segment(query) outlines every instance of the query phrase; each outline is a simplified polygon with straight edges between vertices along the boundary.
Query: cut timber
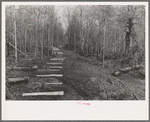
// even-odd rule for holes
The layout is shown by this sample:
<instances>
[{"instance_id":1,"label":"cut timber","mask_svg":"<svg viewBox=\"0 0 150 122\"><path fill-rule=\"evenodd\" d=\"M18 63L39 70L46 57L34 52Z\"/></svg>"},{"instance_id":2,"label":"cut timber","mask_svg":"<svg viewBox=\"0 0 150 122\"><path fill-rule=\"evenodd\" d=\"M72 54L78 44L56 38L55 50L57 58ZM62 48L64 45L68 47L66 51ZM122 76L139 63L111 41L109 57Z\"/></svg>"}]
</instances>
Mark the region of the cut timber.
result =
<instances>
[{"instance_id":1,"label":"cut timber","mask_svg":"<svg viewBox=\"0 0 150 122\"><path fill-rule=\"evenodd\" d=\"M61 74L50 74L46 75L35 75L38 77L63 77L63 75Z\"/></svg>"},{"instance_id":2,"label":"cut timber","mask_svg":"<svg viewBox=\"0 0 150 122\"><path fill-rule=\"evenodd\" d=\"M47 63L45 64L56 65L62 65L64 63Z\"/></svg>"},{"instance_id":3,"label":"cut timber","mask_svg":"<svg viewBox=\"0 0 150 122\"><path fill-rule=\"evenodd\" d=\"M42 69L40 70L41 69L37 70L40 72L44 72L53 71L60 71L60 69Z\"/></svg>"},{"instance_id":4,"label":"cut timber","mask_svg":"<svg viewBox=\"0 0 150 122\"><path fill-rule=\"evenodd\" d=\"M59 83L53 82L51 83L46 83L47 85L51 84L49 85L62 85L64 83L58 82Z\"/></svg>"},{"instance_id":5,"label":"cut timber","mask_svg":"<svg viewBox=\"0 0 150 122\"><path fill-rule=\"evenodd\" d=\"M127 72L135 70L139 70L144 67L141 65L137 65L133 67L127 67L123 69L121 69L112 73L111 75L116 76L118 76L122 74L123 73L129 73Z\"/></svg>"},{"instance_id":6,"label":"cut timber","mask_svg":"<svg viewBox=\"0 0 150 122\"><path fill-rule=\"evenodd\" d=\"M39 67L36 65L32 67L9 67L10 70L14 70L25 71L34 71Z\"/></svg>"},{"instance_id":7,"label":"cut timber","mask_svg":"<svg viewBox=\"0 0 150 122\"><path fill-rule=\"evenodd\" d=\"M8 83L14 83L24 81L29 81L29 77L19 77L17 78L8 78Z\"/></svg>"},{"instance_id":8,"label":"cut timber","mask_svg":"<svg viewBox=\"0 0 150 122\"><path fill-rule=\"evenodd\" d=\"M51 58L53 59L49 59L52 60L64 60L66 58Z\"/></svg>"},{"instance_id":9,"label":"cut timber","mask_svg":"<svg viewBox=\"0 0 150 122\"><path fill-rule=\"evenodd\" d=\"M64 67L60 66L49 66L49 68L56 69L60 69Z\"/></svg>"},{"instance_id":10,"label":"cut timber","mask_svg":"<svg viewBox=\"0 0 150 122\"><path fill-rule=\"evenodd\" d=\"M127 67L123 69L120 69L121 72L126 73L132 70L132 67Z\"/></svg>"},{"instance_id":11,"label":"cut timber","mask_svg":"<svg viewBox=\"0 0 150 122\"><path fill-rule=\"evenodd\" d=\"M57 92L44 92L30 93L23 93L22 96L33 96L46 95L64 95L64 91L59 91Z\"/></svg>"}]
</instances>

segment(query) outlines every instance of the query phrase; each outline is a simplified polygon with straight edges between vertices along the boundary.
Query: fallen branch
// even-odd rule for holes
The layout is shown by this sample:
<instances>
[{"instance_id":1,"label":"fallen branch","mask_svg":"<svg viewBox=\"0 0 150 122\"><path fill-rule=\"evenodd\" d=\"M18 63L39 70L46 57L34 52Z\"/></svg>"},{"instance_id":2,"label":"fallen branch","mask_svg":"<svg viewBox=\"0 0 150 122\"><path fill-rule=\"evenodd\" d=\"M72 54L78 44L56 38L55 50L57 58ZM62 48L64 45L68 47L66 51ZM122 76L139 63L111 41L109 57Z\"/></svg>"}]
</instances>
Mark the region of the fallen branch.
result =
<instances>
[{"instance_id":1,"label":"fallen branch","mask_svg":"<svg viewBox=\"0 0 150 122\"><path fill-rule=\"evenodd\" d=\"M8 31L5 31L9 33L14 37L16 36L12 33Z\"/></svg>"},{"instance_id":2,"label":"fallen branch","mask_svg":"<svg viewBox=\"0 0 150 122\"><path fill-rule=\"evenodd\" d=\"M22 96L33 96L46 95L64 95L64 91L59 91L57 92L44 92L30 93L23 93Z\"/></svg>"},{"instance_id":3,"label":"fallen branch","mask_svg":"<svg viewBox=\"0 0 150 122\"><path fill-rule=\"evenodd\" d=\"M18 51L24 55L27 56L27 55L17 48L17 52ZM15 47L15 46L8 42L8 44L10 44L14 49Z\"/></svg>"}]
</instances>

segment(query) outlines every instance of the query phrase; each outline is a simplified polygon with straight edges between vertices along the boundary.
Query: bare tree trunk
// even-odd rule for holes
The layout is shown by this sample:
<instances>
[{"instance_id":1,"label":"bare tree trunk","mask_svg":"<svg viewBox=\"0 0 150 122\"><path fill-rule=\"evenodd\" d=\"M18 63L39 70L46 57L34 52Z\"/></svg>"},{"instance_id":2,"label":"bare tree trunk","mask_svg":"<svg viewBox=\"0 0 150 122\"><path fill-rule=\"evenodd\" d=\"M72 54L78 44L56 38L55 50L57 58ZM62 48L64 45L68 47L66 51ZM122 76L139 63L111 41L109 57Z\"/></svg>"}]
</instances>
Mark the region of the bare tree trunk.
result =
<instances>
[{"instance_id":1,"label":"bare tree trunk","mask_svg":"<svg viewBox=\"0 0 150 122\"><path fill-rule=\"evenodd\" d=\"M74 32L74 50L76 53L76 34Z\"/></svg>"},{"instance_id":2,"label":"bare tree trunk","mask_svg":"<svg viewBox=\"0 0 150 122\"><path fill-rule=\"evenodd\" d=\"M80 43L79 43L81 47L81 52L82 50L82 10L81 8L80 19Z\"/></svg>"},{"instance_id":3,"label":"bare tree trunk","mask_svg":"<svg viewBox=\"0 0 150 122\"><path fill-rule=\"evenodd\" d=\"M17 43L16 30L16 20L14 21L15 27L15 62L17 65Z\"/></svg>"},{"instance_id":4,"label":"bare tree trunk","mask_svg":"<svg viewBox=\"0 0 150 122\"><path fill-rule=\"evenodd\" d=\"M104 60L105 56L105 47L106 35L105 36L106 32L106 21L105 19L104 31L104 35L103 48L103 68L104 66L105 60L104 62L105 58Z\"/></svg>"},{"instance_id":5,"label":"bare tree trunk","mask_svg":"<svg viewBox=\"0 0 150 122\"><path fill-rule=\"evenodd\" d=\"M48 38L48 58L49 56L49 44L50 46L49 40L49 23L48 26L47 25L48 29L47 32L48 30L48 36L47 34Z\"/></svg>"},{"instance_id":6,"label":"bare tree trunk","mask_svg":"<svg viewBox=\"0 0 150 122\"><path fill-rule=\"evenodd\" d=\"M26 52L26 45L27 33L27 28L25 31L25 54Z\"/></svg>"},{"instance_id":7,"label":"bare tree trunk","mask_svg":"<svg viewBox=\"0 0 150 122\"><path fill-rule=\"evenodd\" d=\"M14 23L15 31L15 64L17 64L17 43L16 30L16 7L15 10L15 19Z\"/></svg>"},{"instance_id":8,"label":"bare tree trunk","mask_svg":"<svg viewBox=\"0 0 150 122\"><path fill-rule=\"evenodd\" d=\"M36 54L36 45L37 39L36 34L37 36L37 27L35 25L35 59L37 57Z\"/></svg>"},{"instance_id":9,"label":"bare tree trunk","mask_svg":"<svg viewBox=\"0 0 150 122\"><path fill-rule=\"evenodd\" d=\"M51 44L52 50L52 56L53 54L53 38L54 40L53 36L53 32L54 28L53 27L53 23L52 26L52 46Z\"/></svg>"},{"instance_id":10,"label":"bare tree trunk","mask_svg":"<svg viewBox=\"0 0 150 122\"><path fill-rule=\"evenodd\" d=\"M132 19L131 17L130 19L130 10L128 5L128 10L129 16L127 24L126 33L126 49L125 47L126 51L126 56L129 52L130 44L131 30L133 24Z\"/></svg>"},{"instance_id":11,"label":"bare tree trunk","mask_svg":"<svg viewBox=\"0 0 150 122\"><path fill-rule=\"evenodd\" d=\"M41 42L41 60L43 60L44 25L43 25L43 28L42 28L42 40L41 40L42 42ZM44 23L43 23L44 24Z\"/></svg>"},{"instance_id":12,"label":"bare tree trunk","mask_svg":"<svg viewBox=\"0 0 150 122\"><path fill-rule=\"evenodd\" d=\"M37 47L38 35L37 36L38 29L38 25L36 21L36 28L35 26L36 30L36 34L35 47L35 58L37 58Z\"/></svg>"},{"instance_id":13,"label":"bare tree trunk","mask_svg":"<svg viewBox=\"0 0 150 122\"><path fill-rule=\"evenodd\" d=\"M117 33L117 26L116 24L115 36L114 47L114 51L116 54L116 47L117 37L116 39Z\"/></svg>"},{"instance_id":14,"label":"bare tree trunk","mask_svg":"<svg viewBox=\"0 0 150 122\"><path fill-rule=\"evenodd\" d=\"M33 34L31 30L31 34L30 43L30 54L31 52L32 46Z\"/></svg>"}]
</instances>

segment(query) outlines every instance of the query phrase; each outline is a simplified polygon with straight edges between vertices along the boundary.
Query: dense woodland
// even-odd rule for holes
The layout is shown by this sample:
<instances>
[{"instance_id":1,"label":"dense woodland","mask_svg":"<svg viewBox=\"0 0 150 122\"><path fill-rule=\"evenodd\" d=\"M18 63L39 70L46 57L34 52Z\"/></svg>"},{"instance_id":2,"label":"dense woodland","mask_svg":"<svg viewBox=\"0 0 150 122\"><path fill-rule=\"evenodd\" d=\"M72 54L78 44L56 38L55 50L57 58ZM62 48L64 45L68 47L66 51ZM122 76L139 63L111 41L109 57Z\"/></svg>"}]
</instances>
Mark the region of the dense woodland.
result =
<instances>
[{"instance_id":1,"label":"dense woodland","mask_svg":"<svg viewBox=\"0 0 150 122\"><path fill-rule=\"evenodd\" d=\"M24 6L20 5L22 6L7 6L6 9L6 40L10 43L14 45L15 45L15 41L16 41L18 49L26 54L34 54L35 58L40 52L41 58L42 60L43 58L44 53L45 54L49 56L50 45L57 46L61 44L63 39L63 35L64 31L63 32L62 24L57 20L60 18L56 17L56 15L55 6Z\"/></svg>"},{"instance_id":2,"label":"dense woodland","mask_svg":"<svg viewBox=\"0 0 150 122\"><path fill-rule=\"evenodd\" d=\"M48 56L53 53L51 46L57 47L64 44L66 48L70 49L79 54L85 56L93 55L98 57L98 59L104 63L106 59L117 60L124 62L129 62L130 59L132 65L140 64L145 62L145 6L139 6L125 5L121 6L103 5L67 6L63 6L63 11L65 22L67 27L63 28L63 23L59 22L60 17L58 14L56 7L51 5L35 6L19 5L21 6L7 6L5 14L6 28L6 38L7 42L17 47L21 54L30 55L34 55L35 59L39 54L41 59L43 59L43 56ZM7 51L7 56L11 52L15 54L14 48L8 44L7 44L6 48L13 51ZM16 54L16 58L17 57L20 53Z\"/></svg>"}]
</instances>

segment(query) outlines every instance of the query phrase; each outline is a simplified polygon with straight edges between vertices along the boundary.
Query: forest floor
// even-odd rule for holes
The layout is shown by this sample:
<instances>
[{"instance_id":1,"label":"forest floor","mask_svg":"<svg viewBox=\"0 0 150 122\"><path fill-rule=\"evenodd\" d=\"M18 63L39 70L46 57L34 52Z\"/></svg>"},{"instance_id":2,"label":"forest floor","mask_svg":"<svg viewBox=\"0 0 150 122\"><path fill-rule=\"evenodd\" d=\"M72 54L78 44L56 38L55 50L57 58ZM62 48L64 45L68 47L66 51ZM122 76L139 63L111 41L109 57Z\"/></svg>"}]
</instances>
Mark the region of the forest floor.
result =
<instances>
[{"instance_id":1,"label":"forest floor","mask_svg":"<svg viewBox=\"0 0 150 122\"><path fill-rule=\"evenodd\" d=\"M35 82L42 82L47 80L48 81L50 79L46 78L40 78L35 75L40 74L38 71L28 72L20 71L16 71L14 70L13 72L8 69L6 69L6 76L9 77L18 77L29 76L29 82L24 82L17 84L12 84L8 85L8 89L14 100L144 100L145 98L145 78L141 76L137 73L130 72L125 74L123 74L117 77L114 77L110 75L114 70L112 66L112 68L104 67L104 69L101 65L97 65L98 60L89 58L76 55L73 51L61 48L60 51L63 52L63 57L67 58L63 61L63 69L59 72L55 72L58 74L62 73L63 77L58 80L63 83L63 86L58 86L56 87L51 89L50 91L64 91L64 95L60 96L30 96L24 97L23 98L22 93L29 93L37 91L31 87L31 84ZM47 59L43 60L44 61L38 60L24 60L25 58L20 59L18 62L18 66L31 66L38 65L39 69L41 69L45 67L45 63L49 62L51 60ZM6 66L13 66L14 64L14 58L6 58ZM106 64L107 66L107 62L106 60ZM47 72L47 74L51 74L49 73Z\"/></svg>"}]
</instances>

